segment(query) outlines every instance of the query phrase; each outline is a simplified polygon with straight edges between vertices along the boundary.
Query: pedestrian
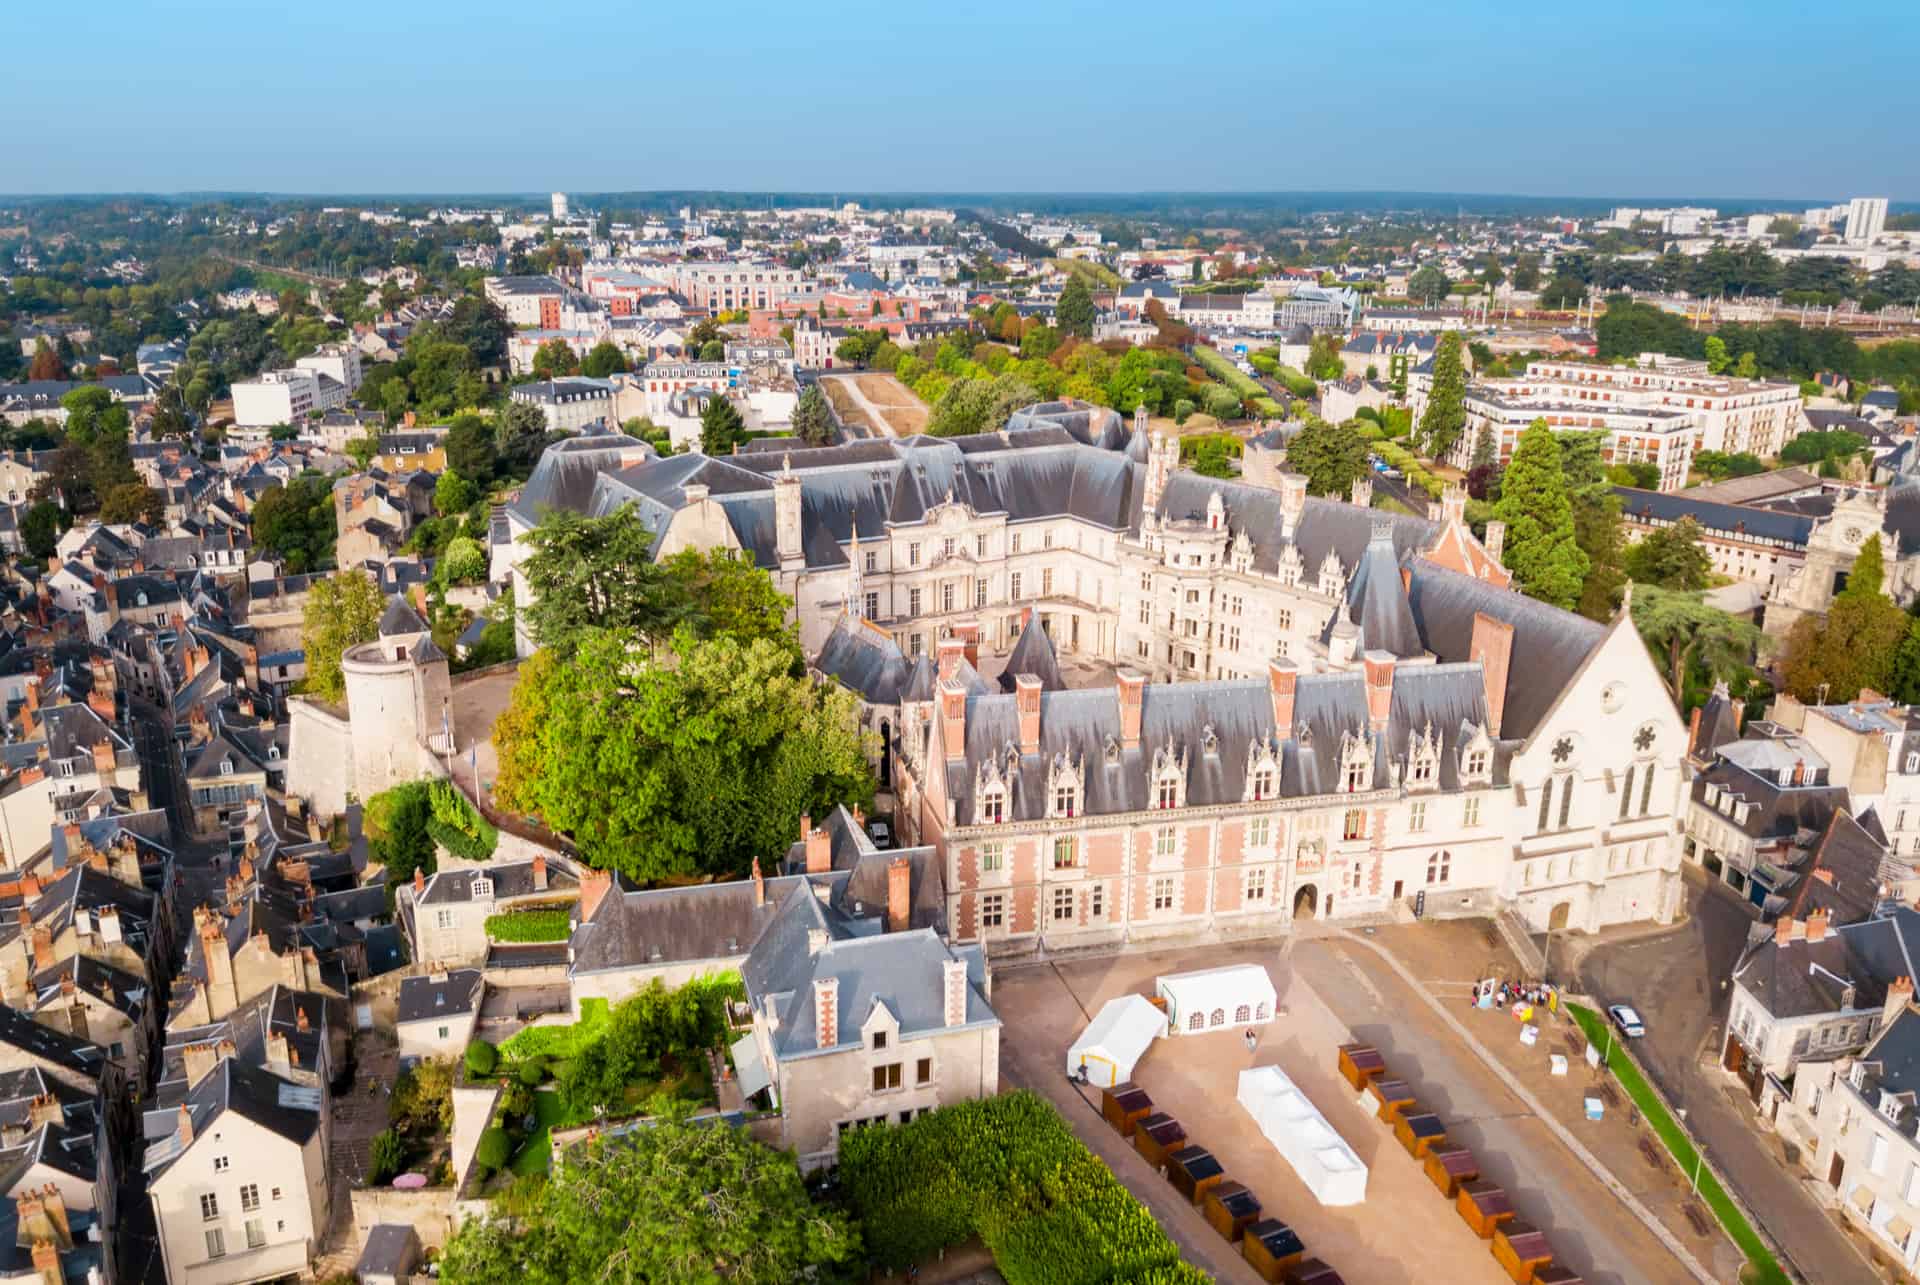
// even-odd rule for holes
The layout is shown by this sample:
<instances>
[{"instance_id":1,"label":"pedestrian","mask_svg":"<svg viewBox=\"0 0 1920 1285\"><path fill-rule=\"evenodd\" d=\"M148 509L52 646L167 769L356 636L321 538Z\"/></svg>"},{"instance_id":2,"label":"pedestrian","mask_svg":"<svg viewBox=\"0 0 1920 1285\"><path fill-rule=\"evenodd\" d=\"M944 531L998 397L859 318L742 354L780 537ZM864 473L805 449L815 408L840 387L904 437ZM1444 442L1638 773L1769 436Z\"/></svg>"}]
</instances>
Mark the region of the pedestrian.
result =
<instances>
[{"instance_id":1,"label":"pedestrian","mask_svg":"<svg viewBox=\"0 0 1920 1285\"><path fill-rule=\"evenodd\" d=\"M1256 1032L1251 1028L1247 1028L1244 1033L1244 1039L1250 1054L1254 1053L1256 1049L1258 1037Z\"/></svg>"}]
</instances>

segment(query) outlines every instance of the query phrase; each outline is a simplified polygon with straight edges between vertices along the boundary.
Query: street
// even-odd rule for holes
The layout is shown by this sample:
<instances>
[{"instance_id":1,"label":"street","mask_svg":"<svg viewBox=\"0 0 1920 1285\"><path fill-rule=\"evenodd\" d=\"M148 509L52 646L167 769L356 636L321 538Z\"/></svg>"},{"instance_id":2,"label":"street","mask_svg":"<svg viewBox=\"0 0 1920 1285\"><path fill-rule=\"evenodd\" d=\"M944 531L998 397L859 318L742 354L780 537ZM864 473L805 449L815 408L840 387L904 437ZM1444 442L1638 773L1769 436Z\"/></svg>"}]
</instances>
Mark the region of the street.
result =
<instances>
[{"instance_id":1,"label":"street","mask_svg":"<svg viewBox=\"0 0 1920 1285\"><path fill-rule=\"evenodd\" d=\"M1761 1127L1743 1091L1717 1068L1718 1039L1730 995L1722 986L1744 949L1752 908L1724 885L1688 869L1688 922L1668 932L1590 946L1577 969L1580 987L1606 1004L1629 1002L1641 1013L1648 1034L1633 1046L1649 1076L1706 1147L1724 1177L1804 1278L1815 1282L1869 1280L1870 1270L1850 1239L1814 1200L1801 1169L1787 1162L1779 1137Z\"/></svg>"}]
</instances>

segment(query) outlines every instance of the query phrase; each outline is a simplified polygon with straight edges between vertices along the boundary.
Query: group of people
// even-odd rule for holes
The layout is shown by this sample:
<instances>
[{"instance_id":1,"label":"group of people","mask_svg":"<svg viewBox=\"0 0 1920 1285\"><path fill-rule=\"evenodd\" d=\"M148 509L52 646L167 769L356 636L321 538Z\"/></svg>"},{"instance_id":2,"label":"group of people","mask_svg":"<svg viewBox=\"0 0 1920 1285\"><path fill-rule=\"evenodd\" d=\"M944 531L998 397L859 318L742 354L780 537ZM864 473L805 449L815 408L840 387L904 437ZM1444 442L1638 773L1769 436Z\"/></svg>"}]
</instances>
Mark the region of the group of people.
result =
<instances>
[{"instance_id":1,"label":"group of people","mask_svg":"<svg viewBox=\"0 0 1920 1285\"><path fill-rule=\"evenodd\" d=\"M1495 1008L1504 1011L1511 1006L1531 1010L1545 1005L1551 1012L1557 1008L1556 988L1545 982L1527 983L1491 978L1476 982L1471 990L1470 1006L1477 1009Z\"/></svg>"}]
</instances>

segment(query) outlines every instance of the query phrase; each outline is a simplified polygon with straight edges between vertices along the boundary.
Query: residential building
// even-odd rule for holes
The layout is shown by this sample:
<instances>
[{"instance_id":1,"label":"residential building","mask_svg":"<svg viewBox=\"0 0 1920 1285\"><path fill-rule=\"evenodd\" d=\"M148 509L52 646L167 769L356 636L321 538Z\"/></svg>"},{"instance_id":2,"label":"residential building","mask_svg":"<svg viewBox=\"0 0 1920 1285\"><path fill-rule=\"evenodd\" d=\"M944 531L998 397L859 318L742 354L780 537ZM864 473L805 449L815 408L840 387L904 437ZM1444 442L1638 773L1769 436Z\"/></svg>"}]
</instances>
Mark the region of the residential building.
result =
<instances>
[{"instance_id":1,"label":"residential building","mask_svg":"<svg viewBox=\"0 0 1920 1285\"><path fill-rule=\"evenodd\" d=\"M691 307L710 313L728 311L775 308L789 298L811 288L812 284L804 272L771 262L711 262L690 261L670 266L666 274L674 291L686 299Z\"/></svg>"},{"instance_id":2,"label":"residential building","mask_svg":"<svg viewBox=\"0 0 1920 1285\"><path fill-rule=\"evenodd\" d=\"M561 304L567 288L552 276L533 276L490 276L483 281L483 290L487 299L502 309L509 321L516 327L551 329L558 327Z\"/></svg>"},{"instance_id":3,"label":"residential building","mask_svg":"<svg viewBox=\"0 0 1920 1285\"><path fill-rule=\"evenodd\" d=\"M550 870L545 855L537 854L529 861L496 863L485 866L442 869L430 878L417 871L412 887L401 891L398 914L410 943L414 963L445 969L448 965L485 963L490 952L485 920L519 906L549 905L559 909L577 897L578 882L569 871Z\"/></svg>"},{"instance_id":4,"label":"residential building","mask_svg":"<svg viewBox=\"0 0 1920 1285\"><path fill-rule=\"evenodd\" d=\"M1764 909L1769 896L1781 892L1836 812L1849 809L1846 786L1830 780L1829 765L1807 739L1769 721L1747 723L1742 737L1720 746L1711 765L1693 777L1685 819L1685 856Z\"/></svg>"},{"instance_id":5,"label":"residential building","mask_svg":"<svg viewBox=\"0 0 1920 1285\"><path fill-rule=\"evenodd\" d=\"M236 381L232 386L235 426L240 430L261 429L283 425L298 425L312 413L329 411L344 404L349 395L346 387L330 375L316 370L295 368L265 372L250 380Z\"/></svg>"},{"instance_id":6,"label":"residential building","mask_svg":"<svg viewBox=\"0 0 1920 1285\"><path fill-rule=\"evenodd\" d=\"M401 981L395 1023L401 1057L458 1058L474 1037L486 991L483 974L477 967L447 971L434 969L423 975L408 976Z\"/></svg>"},{"instance_id":7,"label":"residential building","mask_svg":"<svg viewBox=\"0 0 1920 1285\"><path fill-rule=\"evenodd\" d=\"M1233 293L1222 294L1188 293L1180 295L1175 311L1180 322L1191 326L1251 330L1270 330L1274 324L1274 300L1271 295L1257 291L1245 294Z\"/></svg>"},{"instance_id":8,"label":"residential building","mask_svg":"<svg viewBox=\"0 0 1920 1285\"><path fill-rule=\"evenodd\" d=\"M1614 494L1620 502L1622 522L1630 543L1691 517L1700 531L1700 546L1708 553L1715 574L1752 584L1763 593L1772 591L1804 562L1807 545L1816 520L1808 515L1759 506L1724 503L1698 498L1688 491L1670 492L1614 487Z\"/></svg>"},{"instance_id":9,"label":"residential building","mask_svg":"<svg viewBox=\"0 0 1920 1285\"><path fill-rule=\"evenodd\" d=\"M582 377L569 377L517 385L510 391L512 401L539 406L545 412L548 429L566 432L578 432L590 424L606 419L610 413L613 396L612 386L608 380Z\"/></svg>"},{"instance_id":10,"label":"residential building","mask_svg":"<svg viewBox=\"0 0 1920 1285\"><path fill-rule=\"evenodd\" d=\"M1848 243L1861 244L1870 243L1879 238L1885 230L1889 203L1887 198L1853 198L1848 204L1844 234L1844 238Z\"/></svg>"},{"instance_id":11,"label":"residential building","mask_svg":"<svg viewBox=\"0 0 1920 1285\"><path fill-rule=\"evenodd\" d=\"M342 342L320 345L314 352L295 360L295 368L327 376L343 387L347 396L357 393L362 383L363 355L360 349L352 344Z\"/></svg>"}]
</instances>

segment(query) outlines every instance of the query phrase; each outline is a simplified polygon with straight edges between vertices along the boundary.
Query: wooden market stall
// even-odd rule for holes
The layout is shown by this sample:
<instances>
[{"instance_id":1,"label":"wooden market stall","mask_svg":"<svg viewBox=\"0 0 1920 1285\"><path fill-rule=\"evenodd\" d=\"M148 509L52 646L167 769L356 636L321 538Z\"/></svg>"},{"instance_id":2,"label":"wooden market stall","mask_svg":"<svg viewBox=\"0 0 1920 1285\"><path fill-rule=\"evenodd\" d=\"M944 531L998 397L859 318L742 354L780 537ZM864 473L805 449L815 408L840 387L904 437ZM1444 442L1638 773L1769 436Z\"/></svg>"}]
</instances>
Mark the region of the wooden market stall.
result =
<instances>
[{"instance_id":1,"label":"wooden market stall","mask_svg":"<svg viewBox=\"0 0 1920 1285\"><path fill-rule=\"evenodd\" d=\"M1335 1269L1317 1258L1307 1258L1285 1273L1282 1285L1344 1285L1343 1279Z\"/></svg>"},{"instance_id":2,"label":"wooden market stall","mask_svg":"<svg viewBox=\"0 0 1920 1285\"><path fill-rule=\"evenodd\" d=\"M1495 1183L1483 1180L1473 1180L1462 1184L1456 1199L1456 1208L1463 1221L1482 1239L1489 1239L1500 1224L1512 1220L1516 1214L1510 1198L1503 1188Z\"/></svg>"},{"instance_id":3,"label":"wooden market stall","mask_svg":"<svg viewBox=\"0 0 1920 1285\"><path fill-rule=\"evenodd\" d=\"M1209 1190L1225 1180L1224 1166L1205 1146L1191 1144L1173 1151L1167 1156L1166 1172L1167 1180L1193 1204L1198 1205Z\"/></svg>"},{"instance_id":4,"label":"wooden market stall","mask_svg":"<svg viewBox=\"0 0 1920 1285\"><path fill-rule=\"evenodd\" d=\"M1209 1223L1228 1243L1239 1242L1248 1226L1260 1219L1261 1205L1254 1193L1243 1184L1227 1179L1208 1189L1202 1203L1203 1213Z\"/></svg>"},{"instance_id":5,"label":"wooden market stall","mask_svg":"<svg viewBox=\"0 0 1920 1285\"><path fill-rule=\"evenodd\" d=\"M1446 1200L1455 1200L1462 1184L1480 1178L1480 1172L1477 1160L1469 1149L1458 1147L1442 1147L1429 1150L1425 1158L1424 1171Z\"/></svg>"},{"instance_id":6,"label":"wooden market stall","mask_svg":"<svg viewBox=\"0 0 1920 1285\"><path fill-rule=\"evenodd\" d=\"M1395 1123L1395 1136L1406 1151L1417 1160L1422 1160L1433 1148L1444 1145L1446 1139L1446 1127L1438 1115L1430 1112L1402 1114Z\"/></svg>"},{"instance_id":7,"label":"wooden market stall","mask_svg":"<svg viewBox=\"0 0 1920 1285\"><path fill-rule=\"evenodd\" d=\"M1338 1047L1338 1064L1341 1074L1356 1091L1363 1090L1369 1081L1386 1073L1386 1062L1383 1055L1373 1046L1360 1043L1349 1043Z\"/></svg>"},{"instance_id":8,"label":"wooden market stall","mask_svg":"<svg viewBox=\"0 0 1920 1285\"><path fill-rule=\"evenodd\" d=\"M1146 1091L1132 1082L1125 1082L1102 1090L1102 1115L1122 1137L1131 1138L1138 1122L1153 1112L1152 1099Z\"/></svg>"},{"instance_id":9,"label":"wooden market stall","mask_svg":"<svg viewBox=\"0 0 1920 1285\"><path fill-rule=\"evenodd\" d=\"M1184 1129L1175 1118L1165 1112L1156 1112L1137 1121L1133 1135L1136 1149L1153 1169L1158 1170L1165 1165L1171 1152L1184 1145L1186 1140Z\"/></svg>"},{"instance_id":10,"label":"wooden market stall","mask_svg":"<svg viewBox=\"0 0 1920 1285\"><path fill-rule=\"evenodd\" d=\"M1366 1085L1367 1092L1374 1104L1377 1119L1390 1124L1394 1123L1400 1113L1415 1106L1415 1097L1409 1085L1401 1080L1382 1077L1370 1080Z\"/></svg>"},{"instance_id":11,"label":"wooden market stall","mask_svg":"<svg viewBox=\"0 0 1920 1285\"><path fill-rule=\"evenodd\" d=\"M1304 1243L1291 1227L1277 1219L1265 1218L1246 1227L1242 1242L1243 1257L1265 1281L1279 1283L1284 1272L1300 1263L1305 1256Z\"/></svg>"},{"instance_id":12,"label":"wooden market stall","mask_svg":"<svg viewBox=\"0 0 1920 1285\"><path fill-rule=\"evenodd\" d=\"M1549 1264L1536 1269L1533 1278L1534 1285L1583 1285L1583 1278L1572 1269L1559 1264Z\"/></svg>"},{"instance_id":13,"label":"wooden market stall","mask_svg":"<svg viewBox=\"0 0 1920 1285\"><path fill-rule=\"evenodd\" d=\"M1553 1251L1545 1233L1530 1223L1515 1219L1497 1227L1492 1239L1491 1252L1515 1285L1529 1285L1535 1278L1537 1269L1552 1264Z\"/></svg>"}]
</instances>

